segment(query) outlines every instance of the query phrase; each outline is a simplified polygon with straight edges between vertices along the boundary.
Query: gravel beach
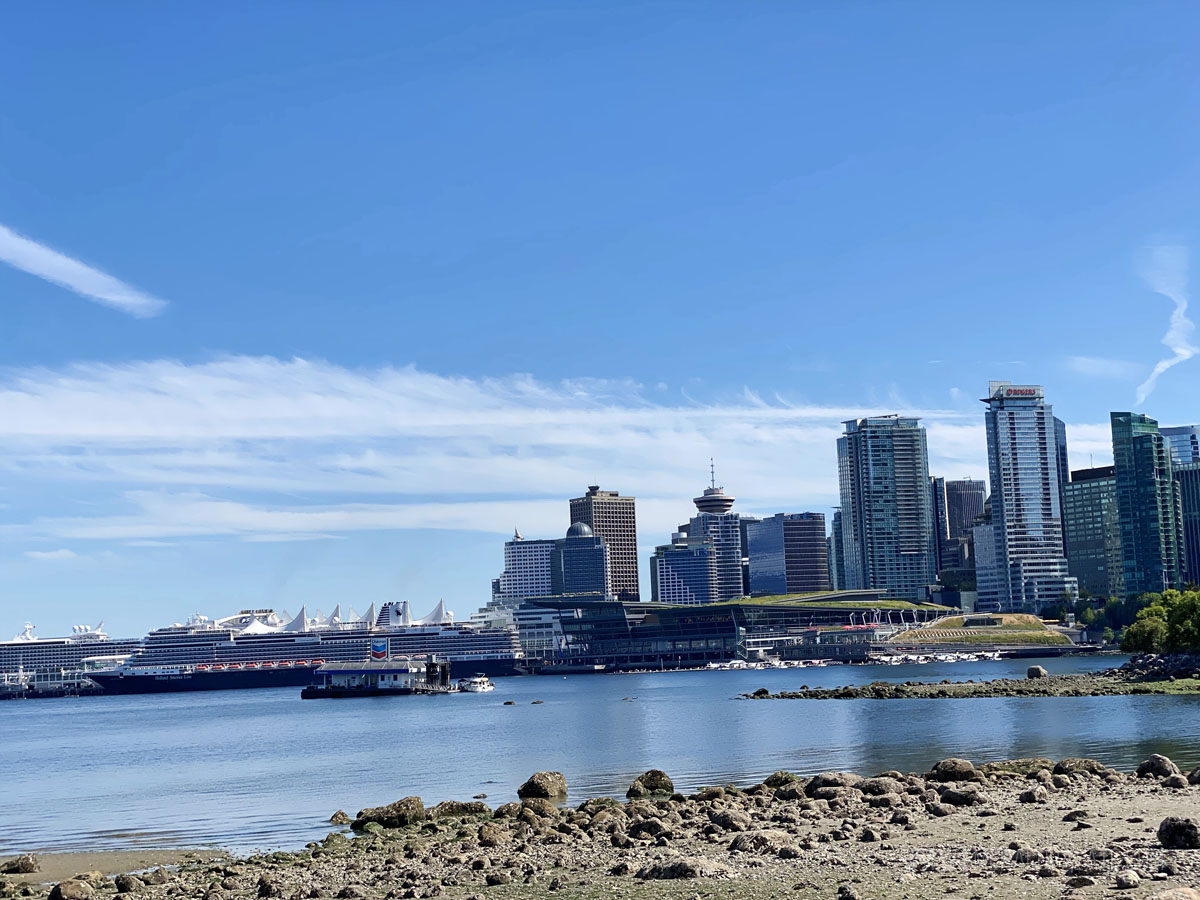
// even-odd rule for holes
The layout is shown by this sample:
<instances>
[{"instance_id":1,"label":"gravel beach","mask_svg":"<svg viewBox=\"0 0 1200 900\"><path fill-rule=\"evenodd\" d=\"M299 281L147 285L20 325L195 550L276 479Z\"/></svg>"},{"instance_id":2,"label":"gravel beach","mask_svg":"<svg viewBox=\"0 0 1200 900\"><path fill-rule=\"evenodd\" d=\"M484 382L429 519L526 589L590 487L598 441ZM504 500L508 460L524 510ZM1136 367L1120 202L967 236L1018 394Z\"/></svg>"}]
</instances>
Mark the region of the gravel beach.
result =
<instances>
[{"instance_id":1,"label":"gravel beach","mask_svg":"<svg viewBox=\"0 0 1200 900\"><path fill-rule=\"evenodd\" d=\"M5 877L4 896L45 896L70 900L128 893L145 898L444 898L448 900L538 898L809 898L975 898L1200 897L1180 890L1200 887L1200 829L1197 824L1200 770L1182 774L1166 757L1153 756L1132 773L1116 771L1093 759L1029 759L976 766L965 760L943 760L921 774L890 772L866 778L850 773L828 773L807 778L779 772L758 785L711 787L683 797L662 772L649 772L631 787L629 800L596 799L564 806L562 776L541 772L522 788L523 799L491 809L478 800L443 803L428 809L415 797L351 815L335 815L342 828L299 852L214 861L180 859L177 867L110 878L98 871L52 885L27 884L38 875Z\"/></svg>"}]
</instances>

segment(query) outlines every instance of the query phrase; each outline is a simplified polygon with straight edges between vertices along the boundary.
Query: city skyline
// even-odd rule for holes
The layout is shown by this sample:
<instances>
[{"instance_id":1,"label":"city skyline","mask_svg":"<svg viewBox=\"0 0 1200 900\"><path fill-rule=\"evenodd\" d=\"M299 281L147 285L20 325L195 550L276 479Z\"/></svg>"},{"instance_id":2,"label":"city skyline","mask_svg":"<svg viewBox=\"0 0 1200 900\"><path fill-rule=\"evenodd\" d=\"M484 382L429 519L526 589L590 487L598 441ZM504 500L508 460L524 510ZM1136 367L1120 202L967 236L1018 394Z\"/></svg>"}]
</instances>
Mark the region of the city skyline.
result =
<instances>
[{"instance_id":1,"label":"city skyline","mask_svg":"<svg viewBox=\"0 0 1200 900\"><path fill-rule=\"evenodd\" d=\"M560 7L534 2L519 16L486 4L455 7L380 5L367 17L335 17L310 4L231 8L202 21L173 6L139 16L81 3L67 19L33 4L13 11L0 41L0 75L19 85L0 124L0 193L0 637L30 620L49 634L101 615L120 632L242 607L332 607L335 598L445 600L461 616L481 605L501 564L498 535L562 536L562 502L595 483L638 497L638 567L644 595L648 555L673 532L713 458L747 516L837 506L835 439L844 419L889 414L920 417L929 434L930 472L950 479L987 477L979 388L992 378L1047 384L1068 427L1072 469L1110 463L1108 412L1132 408L1172 427L1195 424L1196 340L1188 272L1196 234L1198 123L1185 115L1200 68L1187 40L1200 11L1179 7L1170 30L1130 6L1087 17L1068 6L1025 12L836 6Z\"/></svg>"}]
</instances>

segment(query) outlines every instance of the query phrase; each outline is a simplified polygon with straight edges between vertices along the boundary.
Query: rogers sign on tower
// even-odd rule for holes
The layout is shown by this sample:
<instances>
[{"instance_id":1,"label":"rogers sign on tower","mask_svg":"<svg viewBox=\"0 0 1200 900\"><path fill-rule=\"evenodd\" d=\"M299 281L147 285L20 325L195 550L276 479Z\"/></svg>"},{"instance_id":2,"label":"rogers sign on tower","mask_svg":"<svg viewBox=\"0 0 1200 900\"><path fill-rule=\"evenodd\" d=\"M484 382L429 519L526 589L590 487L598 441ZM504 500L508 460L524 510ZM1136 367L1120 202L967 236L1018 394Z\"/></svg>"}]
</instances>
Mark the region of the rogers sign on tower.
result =
<instances>
[{"instance_id":1,"label":"rogers sign on tower","mask_svg":"<svg viewBox=\"0 0 1200 900\"><path fill-rule=\"evenodd\" d=\"M1001 396L1007 398L1038 398L1043 396L1041 387L1037 386L1004 386L997 393Z\"/></svg>"}]
</instances>

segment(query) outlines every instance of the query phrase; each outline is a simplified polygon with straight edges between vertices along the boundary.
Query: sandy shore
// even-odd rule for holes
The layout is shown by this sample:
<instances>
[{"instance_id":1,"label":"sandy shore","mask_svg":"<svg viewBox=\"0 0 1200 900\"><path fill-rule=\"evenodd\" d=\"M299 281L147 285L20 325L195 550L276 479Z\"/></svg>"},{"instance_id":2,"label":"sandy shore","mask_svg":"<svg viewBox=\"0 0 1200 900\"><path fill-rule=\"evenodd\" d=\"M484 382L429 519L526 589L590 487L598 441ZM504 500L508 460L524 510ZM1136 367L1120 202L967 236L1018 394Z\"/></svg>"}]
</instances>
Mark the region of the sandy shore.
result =
<instances>
[{"instance_id":1,"label":"sandy shore","mask_svg":"<svg viewBox=\"0 0 1200 900\"><path fill-rule=\"evenodd\" d=\"M563 806L536 797L490 809L475 803L445 803L426 810L415 797L359 816L355 832L343 828L302 851L209 862L179 858L179 868L146 882L95 876L87 889L72 881L59 891L63 897L110 896L120 888L146 898L428 898L459 900L538 898L738 898L758 900L781 898L1002 898L1185 897L1162 892L1200 885L1200 850L1164 847L1158 827L1168 817L1197 818L1200 790L1164 758L1153 758L1139 775L1117 772L1096 761L1035 759L979 766L951 759L921 774L890 772L866 779L844 772L804 778L778 773L759 785L705 789L690 796L662 793L628 801L598 800ZM60 872L96 866L96 857L84 855ZM165 860L135 854L130 869ZM1200 829L1180 833L1200 846Z\"/></svg>"},{"instance_id":2,"label":"sandy shore","mask_svg":"<svg viewBox=\"0 0 1200 900\"><path fill-rule=\"evenodd\" d=\"M146 870L156 867L173 867L192 864L200 864L229 859L228 853L216 850L150 850L137 850L65 852L37 854L38 873L7 876L7 881L34 884L60 882L82 873L99 872L106 876Z\"/></svg>"}]
</instances>

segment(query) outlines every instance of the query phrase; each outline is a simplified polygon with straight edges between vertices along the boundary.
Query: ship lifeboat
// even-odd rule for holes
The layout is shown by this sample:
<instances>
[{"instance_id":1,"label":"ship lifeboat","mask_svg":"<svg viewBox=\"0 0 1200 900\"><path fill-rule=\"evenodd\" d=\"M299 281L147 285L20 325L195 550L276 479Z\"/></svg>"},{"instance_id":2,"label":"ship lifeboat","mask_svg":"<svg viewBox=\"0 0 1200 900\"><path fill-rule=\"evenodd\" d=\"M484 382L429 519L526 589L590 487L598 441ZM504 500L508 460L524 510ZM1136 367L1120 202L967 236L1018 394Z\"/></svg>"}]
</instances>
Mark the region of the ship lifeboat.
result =
<instances>
[{"instance_id":1,"label":"ship lifeboat","mask_svg":"<svg viewBox=\"0 0 1200 900\"><path fill-rule=\"evenodd\" d=\"M296 660L292 665L299 667L307 666L310 661L302 659L300 660Z\"/></svg>"},{"instance_id":2,"label":"ship lifeboat","mask_svg":"<svg viewBox=\"0 0 1200 900\"><path fill-rule=\"evenodd\" d=\"M249 669L255 669L259 668L260 663L254 662L248 662L242 667Z\"/></svg>"},{"instance_id":3,"label":"ship lifeboat","mask_svg":"<svg viewBox=\"0 0 1200 900\"><path fill-rule=\"evenodd\" d=\"M205 664L199 664L195 666L195 671L208 671L210 667Z\"/></svg>"},{"instance_id":4,"label":"ship lifeboat","mask_svg":"<svg viewBox=\"0 0 1200 900\"><path fill-rule=\"evenodd\" d=\"M324 663L324 659L313 659L310 663L314 666L319 666Z\"/></svg>"},{"instance_id":5,"label":"ship lifeboat","mask_svg":"<svg viewBox=\"0 0 1200 900\"><path fill-rule=\"evenodd\" d=\"M261 667L266 668L274 668L277 664L273 661L266 661L261 664Z\"/></svg>"},{"instance_id":6,"label":"ship lifeboat","mask_svg":"<svg viewBox=\"0 0 1200 900\"><path fill-rule=\"evenodd\" d=\"M233 670L239 670L242 668L242 664L238 663L232 663L228 665L228 669Z\"/></svg>"},{"instance_id":7,"label":"ship lifeboat","mask_svg":"<svg viewBox=\"0 0 1200 900\"><path fill-rule=\"evenodd\" d=\"M278 667L290 667L294 664L289 660L284 660L277 663Z\"/></svg>"}]
</instances>

